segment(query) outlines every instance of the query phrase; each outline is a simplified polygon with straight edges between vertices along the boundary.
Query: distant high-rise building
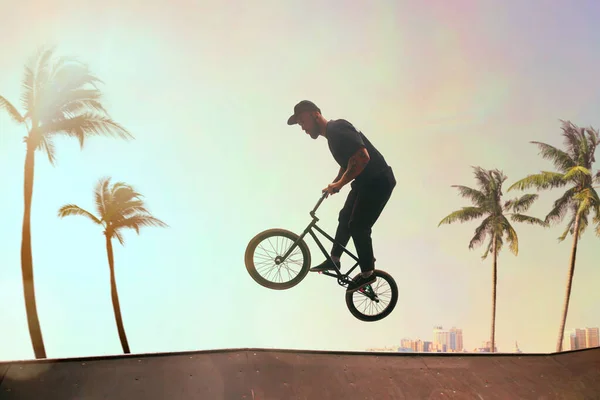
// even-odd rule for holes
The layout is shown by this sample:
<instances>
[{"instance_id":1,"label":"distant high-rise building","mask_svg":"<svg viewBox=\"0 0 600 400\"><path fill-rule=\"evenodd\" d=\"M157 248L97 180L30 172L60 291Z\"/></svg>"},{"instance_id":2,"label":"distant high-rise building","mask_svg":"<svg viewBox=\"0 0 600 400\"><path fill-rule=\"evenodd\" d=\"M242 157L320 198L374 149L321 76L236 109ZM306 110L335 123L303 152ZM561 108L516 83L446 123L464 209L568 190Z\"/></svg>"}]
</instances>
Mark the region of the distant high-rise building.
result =
<instances>
[{"instance_id":1,"label":"distant high-rise building","mask_svg":"<svg viewBox=\"0 0 600 400\"><path fill-rule=\"evenodd\" d=\"M458 329L454 327L449 331L450 337L450 349L455 352L462 352L463 350L463 342L462 329Z\"/></svg>"},{"instance_id":2,"label":"distant high-rise building","mask_svg":"<svg viewBox=\"0 0 600 400\"><path fill-rule=\"evenodd\" d=\"M575 350L582 349L586 348L586 331L587 330L583 329L575 328L570 335L571 349L571 350Z\"/></svg>"},{"instance_id":3,"label":"distant high-rise building","mask_svg":"<svg viewBox=\"0 0 600 400\"><path fill-rule=\"evenodd\" d=\"M589 348L596 347L600 346L599 341L599 331L600 331L598 327L594 327L596 328L585 328L586 343L586 347Z\"/></svg>"},{"instance_id":4,"label":"distant high-rise building","mask_svg":"<svg viewBox=\"0 0 600 400\"><path fill-rule=\"evenodd\" d=\"M401 347L407 349L412 349L414 345L413 343L415 343L410 339L406 338L401 340Z\"/></svg>"},{"instance_id":5,"label":"distant high-rise building","mask_svg":"<svg viewBox=\"0 0 600 400\"><path fill-rule=\"evenodd\" d=\"M440 352L459 352L463 351L463 338L462 329L458 329L454 327L449 330L444 330L442 326L435 326L433 330L433 345L432 343L433 351Z\"/></svg>"},{"instance_id":6,"label":"distant high-rise building","mask_svg":"<svg viewBox=\"0 0 600 400\"><path fill-rule=\"evenodd\" d=\"M423 341L423 346L424 350L422 351L427 352L432 352L432 342L430 341Z\"/></svg>"},{"instance_id":7,"label":"distant high-rise building","mask_svg":"<svg viewBox=\"0 0 600 400\"><path fill-rule=\"evenodd\" d=\"M570 350L577 350L577 341L576 337L574 333L572 333L569 335L570 343Z\"/></svg>"},{"instance_id":8,"label":"distant high-rise building","mask_svg":"<svg viewBox=\"0 0 600 400\"><path fill-rule=\"evenodd\" d=\"M444 331L442 326L435 326L433 330L433 346L434 350L433 351L437 352L442 351L441 349L445 343Z\"/></svg>"},{"instance_id":9,"label":"distant high-rise building","mask_svg":"<svg viewBox=\"0 0 600 400\"><path fill-rule=\"evenodd\" d=\"M578 349L582 349L586 348L586 334L585 329L576 329L575 332L577 343L577 345Z\"/></svg>"}]
</instances>

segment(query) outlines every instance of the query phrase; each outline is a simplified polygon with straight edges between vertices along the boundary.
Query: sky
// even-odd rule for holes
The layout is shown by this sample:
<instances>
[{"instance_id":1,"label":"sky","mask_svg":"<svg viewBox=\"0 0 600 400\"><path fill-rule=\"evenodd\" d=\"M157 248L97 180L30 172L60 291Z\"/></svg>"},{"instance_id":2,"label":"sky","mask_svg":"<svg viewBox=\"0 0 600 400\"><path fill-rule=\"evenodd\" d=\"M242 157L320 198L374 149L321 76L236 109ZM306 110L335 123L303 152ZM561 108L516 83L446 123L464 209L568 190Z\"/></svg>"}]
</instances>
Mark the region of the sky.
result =
<instances>
[{"instance_id":1,"label":"sky","mask_svg":"<svg viewBox=\"0 0 600 400\"><path fill-rule=\"evenodd\" d=\"M125 246L114 243L116 275L125 329L133 353L169 352L244 347L331 350L357 350L399 345L403 338L433 340L433 326L462 328L465 348L471 351L490 338L492 258L481 260L485 248L467 249L478 222L437 226L442 217L469 203L450 185L475 185L471 166L501 169L509 177L505 187L528 174L554 169L529 142L534 140L562 146L560 119L597 128L600 124L599 31L595 20L600 8L594 1L424 1L320 2L235 1L119 2L114 0L77 2L25 0L11 4L0 16L0 36L6 38L0 60L0 94L18 106L24 65L42 45L56 45L58 54L78 57L103 81L104 104L112 117L136 137L133 141L96 137L88 140L83 150L70 138L56 140L57 164L52 168L45 155L37 151L32 214L33 257L38 311L48 358L59 358L121 354L110 295L107 255L101 229L82 217L56 218L59 207L70 202L94 212L93 188L104 175L131 184L142 194L152 214L170 226L125 233ZM300 233L310 221L309 212L339 170L324 139L313 140L298 128L285 125L295 103L305 98L316 102L327 119L347 118L370 139L393 168L398 184L372 235L378 268L392 274L399 287L399 301L391 316L369 324L355 319L346 308L343 288L327 276L311 273L297 286L284 292L265 289L250 278L244 264L244 252L251 237L265 229L280 227ZM549 229L514 224L519 237L519 256L503 251L499 257L496 340L499 351L513 351L516 340L522 352L554 352L561 317L572 238L557 243L567 221ZM4 210L0 233L0 361L34 358L27 328L20 271L20 248L23 201L24 129L0 112L0 207ZM599 239L590 229L580 241L566 330L600 326L598 250ZM349 186L324 201L318 211L319 225L333 235ZM528 214L543 218L560 192L544 192ZM315 265L324 259L313 239L307 238ZM524 193L504 191L507 199Z\"/></svg>"}]
</instances>

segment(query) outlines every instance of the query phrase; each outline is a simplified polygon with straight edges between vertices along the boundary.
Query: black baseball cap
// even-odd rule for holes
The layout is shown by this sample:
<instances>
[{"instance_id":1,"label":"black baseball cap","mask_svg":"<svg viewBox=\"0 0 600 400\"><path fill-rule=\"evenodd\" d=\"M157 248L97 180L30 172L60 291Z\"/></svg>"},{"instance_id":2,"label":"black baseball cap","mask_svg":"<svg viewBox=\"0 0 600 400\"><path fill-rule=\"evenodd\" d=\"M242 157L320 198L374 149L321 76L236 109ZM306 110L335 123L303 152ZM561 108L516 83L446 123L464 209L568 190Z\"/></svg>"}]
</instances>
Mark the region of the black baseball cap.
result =
<instances>
[{"instance_id":1,"label":"black baseball cap","mask_svg":"<svg viewBox=\"0 0 600 400\"><path fill-rule=\"evenodd\" d=\"M297 123L296 119L297 115L303 112L310 111L316 111L321 112L321 110L312 102L308 100L303 100L294 106L294 115L290 116L287 122L288 125L293 125Z\"/></svg>"}]
</instances>

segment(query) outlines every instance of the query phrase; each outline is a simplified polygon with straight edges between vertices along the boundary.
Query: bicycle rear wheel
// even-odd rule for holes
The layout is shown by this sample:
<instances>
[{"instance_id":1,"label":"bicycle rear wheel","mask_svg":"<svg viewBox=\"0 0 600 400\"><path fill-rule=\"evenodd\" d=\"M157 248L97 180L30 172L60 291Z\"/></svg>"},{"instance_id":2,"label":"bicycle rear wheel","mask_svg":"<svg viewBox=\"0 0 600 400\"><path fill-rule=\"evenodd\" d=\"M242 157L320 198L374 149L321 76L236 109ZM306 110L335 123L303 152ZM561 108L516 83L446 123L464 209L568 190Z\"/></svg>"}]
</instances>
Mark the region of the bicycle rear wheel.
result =
<instances>
[{"instance_id":1,"label":"bicycle rear wheel","mask_svg":"<svg viewBox=\"0 0 600 400\"><path fill-rule=\"evenodd\" d=\"M376 281L355 292L346 292L346 303L349 310L356 318L362 321L369 322L378 321L386 317L392 312L396 305L398 300L398 290L396 282L391 275L383 271L377 269L373 272L376 277ZM359 312L359 308L366 310Z\"/></svg>"},{"instance_id":2,"label":"bicycle rear wheel","mask_svg":"<svg viewBox=\"0 0 600 400\"><path fill-rule=\"evenodd\" d=\"M245 252L245 265L251 277L259 284L270 289L283 290L293 287L300 283L308 273L311 260L309 247L303 239L299 241L286 260L279 260L299 238L299 235L284 229L275 228L263 231L251 239ZM263 241L268 242L263 245Z\"/></svg>"}]
</instances>

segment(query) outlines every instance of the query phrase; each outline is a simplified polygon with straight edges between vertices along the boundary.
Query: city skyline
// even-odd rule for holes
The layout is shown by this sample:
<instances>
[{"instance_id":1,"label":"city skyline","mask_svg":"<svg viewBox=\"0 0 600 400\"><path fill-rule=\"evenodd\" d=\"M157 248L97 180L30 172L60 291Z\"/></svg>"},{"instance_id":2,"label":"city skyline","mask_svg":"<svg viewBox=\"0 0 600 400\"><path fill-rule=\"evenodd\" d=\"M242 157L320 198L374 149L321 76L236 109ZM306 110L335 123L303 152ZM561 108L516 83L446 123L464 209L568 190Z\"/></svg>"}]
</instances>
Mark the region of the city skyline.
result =
<instances>
[{"instance_id":1,"label":"city skyline","mask_svg":"<svg viewBox=\"0 0 600 400\"><path fill-rule=\"evenodd\" d=\"M389 345L381 347L374 347L368 348L364 351L406 351L410 350L416 352L489 352L491 345L490 340L485 340L481 341L481 345L470 350L462 345L463 341L463 330L454 326L446 330L440 325L435 325L432 330L432 339L414 338L403 337L400 341L398 345ZM577 350L598 347L600 347L600 327L586 327L584 328L575 328L566 330L565 339L569 345L569 350ZM519 340L515 338L513 350L504 352L505 353L524 353L518 344ZM495 352L504 353L495 346Z\"/></svg>"}]
</instances>

